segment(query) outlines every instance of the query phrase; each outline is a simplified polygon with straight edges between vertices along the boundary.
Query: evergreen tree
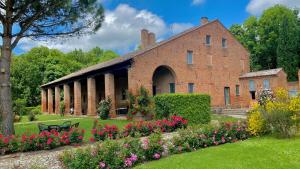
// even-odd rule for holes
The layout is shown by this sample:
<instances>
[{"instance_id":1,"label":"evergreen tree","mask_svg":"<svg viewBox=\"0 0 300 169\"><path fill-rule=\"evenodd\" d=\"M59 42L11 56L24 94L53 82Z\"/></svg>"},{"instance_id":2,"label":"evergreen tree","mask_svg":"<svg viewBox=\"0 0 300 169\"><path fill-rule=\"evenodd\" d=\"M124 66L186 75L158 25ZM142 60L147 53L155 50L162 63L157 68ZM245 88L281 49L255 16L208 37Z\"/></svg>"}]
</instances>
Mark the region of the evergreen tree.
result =
<instances>
[{"instance_id":1,"label":"evergreen tree","mask_svg":"<svg viewBox=\"0 0 300 169\"><path fill-rule=\"evenodd\" d=\"M294 23L287 20L289 19L285 17L283 20L282 24L280 25L278 41L277 52L277 59L278 67L282 67L287 74L288 76L288 80L291 81L295 81L299 78L297 78L298 74L298 64L299 62L297 52L299 40L297 35L298 32L297 27Z\"/></svg>"}]
</instances>

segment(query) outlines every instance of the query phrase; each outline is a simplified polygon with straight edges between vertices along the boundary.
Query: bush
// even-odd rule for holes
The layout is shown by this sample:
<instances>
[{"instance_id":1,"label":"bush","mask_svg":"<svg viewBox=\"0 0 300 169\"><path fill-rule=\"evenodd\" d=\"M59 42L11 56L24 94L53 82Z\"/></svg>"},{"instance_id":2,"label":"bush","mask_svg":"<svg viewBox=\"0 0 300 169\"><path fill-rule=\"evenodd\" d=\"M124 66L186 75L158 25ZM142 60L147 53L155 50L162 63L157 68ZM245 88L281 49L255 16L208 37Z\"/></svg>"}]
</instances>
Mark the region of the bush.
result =
<instances>
[{"instance_id":1,"label":"bush","mask_svg":"<svg viewBox=\"0 0 300 169\"><path fill-rule=\"evenodd\" d=\"M263 117L262 113L260 111L256 110L257 111L251 111L248 116L247 118L248 126L248 130L250 133L251 134L256 136L264 134L266 131L266 123L264 118Z\"/></svg>"},{"instance_id":2,"label":"bush","mask_svg":"<svg viewBox=\"0 0 300 169\"><path fill-rule=\"evenodd\" d=\"M41 132L40 134L36 134L28 135L24 134L20 137L12 135L6 137L1 134L0 135L0 154L6 154L16 152L23 152L41 150L47 150L55 148L60 146L74 144L76 145L82 143L84 132L84 130L74 129L76 130L71 130L68 132L62 132L60 133L54 130L50 132L46 131Z\"/></svg>"},{"instance_id":3,"label":"bush","mask_svg":"<svg viewBox=\"0 0 300 169\"><path fill-rule=\"evenodd\" d=\"M41 106L37 106L35 107L30 111L34 114L37 115L41 115L42 114L41 110Z\"/></svg>"},{"instance_id":4,"label":"bush","mask_svg":"<svg viewBox=\"0 0 300 169\"><path fill-rule=\"evenodd\" d=\"M128 93L129 109L127 117L130 120L137 114L141 115L148 118L152 119L153 115L153 110L154 110L153 106L154 106L153 102L152 97L149 96L149 91L148 93L147 89L142 86L139 90L137 96L135 96L131 93L130 92Z\"/></svg>"},{"instance_id":5,"label":"bush","mask_svg":"<svg viewBox=\"0 0 300 169\"><path fill-rule=\"evenodd\" d=\"M203 124L208 123L211 119L210 99L210 95L200 94L161 94L163 95L158 95L154 97L155 104L156 118L160 119L168 117L170 115L177 115L181 116L189 121L189 122L194 123L198 123Z\"/></svg>"},{"instance_id":6,"label":"bush","mask_svg":"<svg viewBox=\"0 0 300 169\"><path fill-rule=\"evenodd\" d=\"M236 123L222 123L220 127L213 127L209 126L202 128L193 128L185 129L179 132L179 136L171 137L165 141L160 133L153 133L147 138L140 139L130 138L115 140L107 140L100 144L99 145L75 150L76 151L66 150L59 158L67 169L76 169L83 168L92 169L96 168L105 169L120 169L131 168L138 164L146 161L157 160L161 159L161 157L172 154L193 151L198 150L196 149L212 146L216 146L222 144L235 142L239 140L243 140L248 138L248 134L246 130L247 126L243 123L238 122Z\"/></svg>"},{"instance_id":7,"label":"bush","mask_svg":"<svg viewBox=\"0 0 300 169\"><path fill-rule=\"evenodd\" d=\"M272 132L277 135L277 136L286 138L295 135L297 132L297 126L296 122L293 118L294 113L288 107L289 103L279 102L268 102L266 108L267 111L264 113L266 121Z\"/></svg>"},{"instance_id":8,"label":"bush","mask_svg":"<svg viewBox=\"0 0 300 169\"><path fill-rule=\"evenodd\" d=\"M36 115L32 112L31 111L28 115L28 119L29 121L33 121L37 120Z\"/></svg>"},{"instance_id":9,"label":"bush","mask_svg":"<svg viewBox=\"0 0 300 169\"><path fill-rule=\"evenodd\" d=\"M272 90L268 89L266 89L262 90L260 93L259 91L258 98L258 103L262 106L266 106L267 101L273 101L274 99L274 95Z\"/></svg>"},{"instance_id":10,"label":"bush","mask_svg":"<svg viewBox=\"0 0 300 169\"><path fill-rule=\"evenodd\" d=\"M16 99L15 101L14 99L13 106L13 112L17 115L21 116L26 115L28 111L27 112L26 105L26 100L24 99Z\"/></svg>"},{"instance_id":11,"label":"bush","mask_svg":"<svg viewBox=\"0 0 300 169\"><path fill-rule=\"evenodd\" d=\"M299 128L299 123L300 97L289 98L288 93L285 89L280 88L274 91L274 98L263 99L261 100L265 100L259 105L258 105L252 109L250 114L248 118L248 129L252 135L257 135L262 134L269 131L279 137L285 137L283 138L294 136L297 132Z\"/></svg>"},{"instance_id":12,"label":"bush","mask_svg":"<svg viewBox=\"0 0 300 169\"><path fill-rule=\"evenodd\" d=\"M89 140L94 141L101 141L99 140L103 141L107 139L116 139L118 135L119 130L118 130L117 126L113 125L112 126L106 125L103 126L99 125L96 128L92 129L92 131L93 137Z\"/></svg>"},{"instance_id":13,"label":"bush","mask_svg":"<svg viewBox=\"0 0 300 169\"><path fill-rule=\"evenodd\" d=\"M65 106L64 101L60 101L60 112L61 116L64 116L65 112Z\"/></svg>"},{"instance_id":14,"label":"bush","mask_svg":"<svg viewBox=\"0 0 300 169\"><path fill-rule=\"evenodd\" d=\"M142 121L135 123L130 123L125 126L123 132L123 136L125 137L129 136L133 137L138 136L147 136L153 133L157 130L161 132L172 132L177 130L178 129L182 128L186 128L187 126L188 121L179 116L171 116L169 119L159 120L151 122L146 122Z\"/></svg>"},{"instance_id":15,"label":"bush","mask_svg":"<svg viewBox=\"0 0 300 169\"><path fill-rule=\"evenodd\" d=\"M100 118L104 120L108 119L110 111L112 105L111 104L111 100L112 99L108 98L104 100L102 100L100 101L98 109L99 115Z\"/></svg>"}]
</instances>

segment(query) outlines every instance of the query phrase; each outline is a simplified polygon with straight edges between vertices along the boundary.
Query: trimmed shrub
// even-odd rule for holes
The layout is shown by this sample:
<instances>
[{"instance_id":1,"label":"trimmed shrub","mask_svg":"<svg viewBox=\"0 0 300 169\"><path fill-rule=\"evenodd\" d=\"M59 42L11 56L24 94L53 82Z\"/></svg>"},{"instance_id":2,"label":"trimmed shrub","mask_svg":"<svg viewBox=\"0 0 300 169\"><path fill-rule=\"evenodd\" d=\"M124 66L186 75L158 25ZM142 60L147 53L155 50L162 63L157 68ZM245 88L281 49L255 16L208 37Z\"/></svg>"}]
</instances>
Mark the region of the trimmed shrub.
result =
<instances>
[{"instance_id":1,"label":"trimmed shrub","mask_svg":"<svg viewBox=\"0 0 300 169\"><path fill-rule=\"evenodd\" d=\"M166 118L171 115L177 115L181 116L186 119L191 123L197 123L204 124L208 123L211 119L210 98L210 96L205 94L164 94L160 95L154 96L156 114L156 118L160 119L165 118Z\"/></svg>"}]
</instances>

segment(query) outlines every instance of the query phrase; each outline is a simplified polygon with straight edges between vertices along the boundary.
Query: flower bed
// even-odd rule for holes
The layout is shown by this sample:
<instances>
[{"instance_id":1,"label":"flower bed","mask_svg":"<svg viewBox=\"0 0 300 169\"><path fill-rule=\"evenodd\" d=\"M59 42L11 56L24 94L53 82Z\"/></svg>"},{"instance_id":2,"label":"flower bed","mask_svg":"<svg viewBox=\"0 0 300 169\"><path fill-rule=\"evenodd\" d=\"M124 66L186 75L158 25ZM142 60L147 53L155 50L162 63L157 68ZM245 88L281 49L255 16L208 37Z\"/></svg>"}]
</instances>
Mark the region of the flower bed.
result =
<instances>
[{"instance_id":1,"label":"flower bed","mask_svg":"<svg viewBox=\"0 0 300 169\"><path fill-rule=\"evenodd\" d=\"M41 150L47 150L66 145L76 145L82 143L83 140L84 130L74 129L72 129L68 132L62 132L60 133L54 130L50 132L46 131L44 131L39 134L33 134L29 136L25 134L24 134L20 137L14 135L8 136L6 137L1 134L0 135L0 154L5 154L17 152L23 152Z\"/></svg>"},{"instance_id":2,"label":"flower bed","mask_svg":"<svg viewBox=\"0 0 300 169\"><path fill-rule=\"evenodd\" d=\"M108 138L113 139L131 136L131 137L142 136L147 136L154 132L158 130L162 132L172 132L178 129L186 127L188 122L186 120L179 116L171 116L170 119L159 120L155 121L140 121L136 123L131 123L127 124L121 132L119 130L115 125L110 126L108 125L103 126L99 125L94 129L92 131L93 137L89 139L93 142L96 141L103 141Z\"/></svg>"},{"instance_id":3,"label":"flower bed","mask_svg":"<svg viewBox=\"0 0 300 169\"><path fill-rule=\"evenodd\" d=\"M91 169L97 168L104 169L111 169L130 168L138 164L146 161L157 160L164 156L179 153L197 150L197 149L220 145L220 144L231 143L241 140L247 139L249 135L246 130L246 124L237 122L239 123L225 123L218 127L213 127L209 126L200 128L192 128L184 129L178 132L178 136L176 136L167 140L162 139L162 135L159 133L152 133L149 137L142 140L130 137L120 140L107 140L100 144L92 148L78 149L74 151L64 151L64 153L60 155L60 159L67 169L73 169L78 168L79 163L82 168Z\"/></svg>"}]
</instances>

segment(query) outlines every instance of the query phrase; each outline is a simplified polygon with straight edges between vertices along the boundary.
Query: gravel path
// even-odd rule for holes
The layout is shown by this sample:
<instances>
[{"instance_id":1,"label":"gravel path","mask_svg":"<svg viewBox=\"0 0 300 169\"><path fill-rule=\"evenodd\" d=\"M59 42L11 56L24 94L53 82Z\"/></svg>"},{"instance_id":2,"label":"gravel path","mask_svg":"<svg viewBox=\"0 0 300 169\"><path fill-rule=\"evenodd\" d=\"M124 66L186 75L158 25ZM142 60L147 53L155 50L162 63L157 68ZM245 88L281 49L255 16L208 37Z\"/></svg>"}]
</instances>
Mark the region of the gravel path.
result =
<instances>
[{"instance_id":1,"label":"gravel path","mask_svg":"<svg viewBox=\"0 0 300 169\"><path fill-rule=\"evenodd\" d=\"M45 150L32 152L22 153L18 153L2 156L0 156L0 169L53 169L63 169L61 162L58 159L59 154L68 149L75 149L79 147L65 146L63 147L58 148L51 150ZM172 138L172 137L178 133L174 132L172 133L167 133L163 134L163 138L167 140ZM88 146L92 144L87 144L82 146L80 147L83 147ZM142 140L146 137L142 138L140 139Z\"/></svg>"}]
</instances>

